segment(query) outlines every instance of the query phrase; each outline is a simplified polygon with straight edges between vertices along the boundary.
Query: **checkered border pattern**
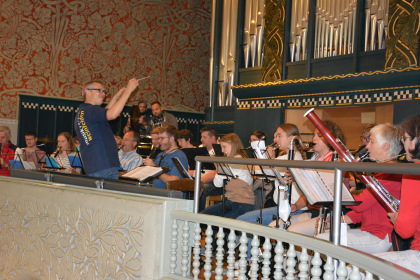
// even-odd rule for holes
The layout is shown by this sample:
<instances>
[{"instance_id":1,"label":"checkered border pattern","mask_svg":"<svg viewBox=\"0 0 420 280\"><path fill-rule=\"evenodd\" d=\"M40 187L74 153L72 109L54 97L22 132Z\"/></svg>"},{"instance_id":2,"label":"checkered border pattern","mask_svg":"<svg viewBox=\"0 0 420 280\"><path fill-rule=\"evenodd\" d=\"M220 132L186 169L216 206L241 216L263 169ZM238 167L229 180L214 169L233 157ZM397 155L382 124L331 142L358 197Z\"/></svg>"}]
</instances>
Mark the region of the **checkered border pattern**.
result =
<instances>
[{"instance_id":1,"label":"checkered border pattern","mask_svg":"<svg viewBox=\"0 0 420 280\"><path fill-rule=\"evenodd\" d=\"M287 106L290 107L301 107L302 103L300 99L288 99L287 102Z\"/></svg>"},{"instance_id":2,"label":"checkered border pattern","mask_svg":"<svg viewBox=\"0 0 420 280\"><path fill-rule=\"evenodd\" d=\"M251 102L252 108L253 109L264 109L265 107L265 102L262 100L255 100L257 101L253 101Z\"/></svg>"},{"instance_id":3,"label":"checkered border pattern","mask_svg":"<svg viewBox=\"0 0 420 280\"><path fill-rule=\"evenodd\" d=\"M124 118L129 118L130 114L129 112L123 112L122 115Z\"/></svg>"},{"instance_id":4,"label":"checkered border pattern","mask_svg":"<svg viewBox=\"0 0 420 280\"><path fill-rule=\"evenodd\" d=\"M71 112L75 109L73 107L67 106L60 106L59 104L58 109L58 111L63 112Z\"/></svg>"},{"instance_id":5,"label":"checkered border pattern","mask_svg":"<svg viewBox=\"0 0 420 280\"><path fill-rule=\"evenodd\" d=\"M392 94L389 92L384 92L382 93L374 93L373 96L374 102L392 102Z\"/></svg>"},{"instance_id":6,"label":"checkered border pattern","mask_svg":"<svg viewBox=\"0 0 420 280\"><path fill-rule=\"evenodd\" d=\"M334 105L334 98L330 96L328 97L320 97L318 100L318 105L321 106Z\"/></svg>"},{"instance_id":7,"label":"checkered border pattern","mask_svg":"<svg viewBox=\"0 0 420 280\"><path fill-rule=\"evenodd\" d=\"M22 102L22 104L23 108L28 109L37 109L38 106L40 106L36 103Z\"/></svg>"},{"instance_id":8,"label":"checkered border pattern","mask_svg":"<svg viewBox=\"0 0 420 280\"><path fill-rule=\"evenodd\" d=\"M274 99L270 100L267 100L267 108L280 108L284 106L284 105L281 101L280 99Z\"/></svg>"},{"instance_id":9,"label":"checkered border pattern","mask_svg":"<svg viewBox=\"0 0 420 280\"><path fill-rule=\"evenodd\" d=\"M41 110L56 111L57 109L54 105L44 104L43 103L40 107L40 111Z\"/></svg>"},{"instance_id":10,"label":"checkered border pattern","mask_svg":"<svg viewBox=\"0 0 420 280\"><path fill-rule=\"evenodd\" d=\"M197 119L189 119L186 121L190 124L199 124L200 122L201 121ZM202 121L203 121L205 120L200 120Z\"/></svg>"},{"instance_id":11,"label":"checkered border pattern","mask_svg":"<svg viewBox=\"0 0 420 280\"><path fill-rule=\"evenodd\" d=\"M303 98L302 103L303 101L303 107L308 107L317 106L317 102L316 98Z\"/></svg>"},{"instance_id":12,"label":"checkered border pattern","mask_svg":"<svg viewBox=\"0 0 420 280\"><path fill-rule=\"evenodd\" d=\"M248 102L250 101L239 101L237 107L239 109L250 109L251 107L250 103Z\"/></svg>"},{"instance_id":13,"label":"checkered border pattern","mask_svg":"<svg viewBox=\"0 0 420 280\"><path fill-rule=\"evenodd\" d=\"M336 104L341 105L347 105L352 104L352 100L351 96L337 96L336 99Z\"/></svg>"},{"instance_id":14,"label":"checkered border pattern","mask_svg":"<svg viewBox=\"0 0 420 280\"><path fill-rule=\"evenodd\" d=\"M416 99L420 99L420 89L416 89L414 90L415 96Z\"/></svg>"},{"instance_id":15,"label":"checkered border pattern","mask_svg":"<svg viewBox=\"0 0 420 280\"><path fill-rule=\"evenodd\" d=\"M412 94L411 90L407 89L407 90L394 91L394 100L404 100L411 99L413 98L413 94Z\"/></svg>"},{"instance_id":16,"label":"checkered border pattern","mask_svg":"<svg viewBox=\"0 0 420 280\"><path fill-rule=\"evenodd\" d=\"M178 123L187 123L187 119L185 118L177 118Z\"/></svg>"},{"instance_id":17,"label":"checkered border pattern","mask_svg":"<svg viewBox=\"0 0 420 280\"><path fill-rule=\"evenodd\" d=\"M370 103L372 102L372 98L371 98L370 94L359 94L354 96L354 101L355 105L357 103Z\"/></svg>"}]
</instances>

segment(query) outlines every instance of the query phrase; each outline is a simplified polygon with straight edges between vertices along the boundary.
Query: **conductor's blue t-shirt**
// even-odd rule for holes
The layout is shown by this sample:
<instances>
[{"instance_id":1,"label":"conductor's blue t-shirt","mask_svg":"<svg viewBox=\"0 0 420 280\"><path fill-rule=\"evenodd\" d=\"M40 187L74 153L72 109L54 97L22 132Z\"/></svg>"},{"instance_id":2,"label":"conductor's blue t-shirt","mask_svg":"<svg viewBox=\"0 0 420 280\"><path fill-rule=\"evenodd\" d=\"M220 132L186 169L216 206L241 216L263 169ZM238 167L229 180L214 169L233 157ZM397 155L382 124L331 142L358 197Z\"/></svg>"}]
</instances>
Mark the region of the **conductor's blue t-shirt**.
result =
<instances>
[{"instance_id":1,"label":"conductor's blue t-shirt","mask_svg":"<svg viewBox=\"0 0 420 280\"><path fill-rule=\"evenodd\" d=\"M102 170L120 166L119 162L116 143L110 126L107 119L106 114L107 110L99 106L86 103L82 103L79 107L74 123L74 127L80 143L80 151L83 163L83 166L87 175Z\"/></svg>"}]
</instances>

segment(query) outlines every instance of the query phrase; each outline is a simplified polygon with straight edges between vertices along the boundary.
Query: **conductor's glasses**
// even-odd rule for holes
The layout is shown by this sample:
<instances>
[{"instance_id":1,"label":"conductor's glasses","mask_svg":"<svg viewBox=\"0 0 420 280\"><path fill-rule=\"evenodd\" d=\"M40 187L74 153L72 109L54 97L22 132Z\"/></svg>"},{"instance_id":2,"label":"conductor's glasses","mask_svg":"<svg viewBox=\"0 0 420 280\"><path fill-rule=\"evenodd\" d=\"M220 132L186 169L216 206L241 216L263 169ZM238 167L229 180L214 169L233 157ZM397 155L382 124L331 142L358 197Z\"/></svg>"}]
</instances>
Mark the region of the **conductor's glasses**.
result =
<instances>
[{"instance_id":1,"label":"conductor's glasses","mask_svg":"<svg viewBox=\"0 0 420 280\"><path fill-rule=\"evenodd\" d=\"M88 88L88 90L95 90L101 93L103 93L107 94L107 91L103 89L97 88Z\"/></svg>"}]
</instances>

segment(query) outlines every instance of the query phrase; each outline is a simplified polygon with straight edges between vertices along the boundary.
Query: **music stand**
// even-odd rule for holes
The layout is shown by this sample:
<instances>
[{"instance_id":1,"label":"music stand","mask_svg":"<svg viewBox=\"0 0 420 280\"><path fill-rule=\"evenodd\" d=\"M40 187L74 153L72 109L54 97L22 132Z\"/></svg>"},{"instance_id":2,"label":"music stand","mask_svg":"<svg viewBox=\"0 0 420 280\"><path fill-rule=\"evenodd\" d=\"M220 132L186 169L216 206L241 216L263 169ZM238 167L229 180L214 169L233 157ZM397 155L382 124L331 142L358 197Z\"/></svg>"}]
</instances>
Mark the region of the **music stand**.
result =
<instances>
[{"instance_id":1,"label":"music stand","mask_svg":"<svg viewBox=\"0 0 420 280\"><path fill-rule=\"evenodd\" d=\"M254 175L251 171L251 175L258 177L262 177L264 182L271 182L273 189L273 194L276 187L274 180L276 180L280 186L285 186L287 185L284 181L280 173L275 167L271 166L263 166L259 165L260 171L261 169L261 174L255 172ZM251 147L255 158L262 159L271 159L267 152L264 139L263 140L255 141L251 143ZM280 204L280 187L279 187L277 203L276 224L278 228L278 215ZM260 207L260 217L256 220L260 225L262 221L262 212L263 204ZM261 200L263 194L261 191Z\"/></svg>"},{"instance_id":2,"label":"music stand","mask_svg":"<svg viewBox=\"0 0 420 280\"><path fill-rule=\"evenodd\" d=\"M14 169L33 170L37 169L34 162L24 161L19 153L15 153L15 159L13 160L9 160L10 165L11 163L11 168Z\"/></svg>"},{"instance_id":3,"label":"music stand","mask_svg":"<svg viewBox=\"0 0 420 280\"><path fill-rule=\"evenodd\" d=\"M59 165L55 158L49 157L50 156L46 157L48 156L44 157L44 159L47 165L47 169L64 169L63 167L59 166Z\"/></svg>"},{"instance_id":4,"label":"music stand","mask_svg":"<svg viewBox=\"0 0 420 280\"><path fill-rule=\"evenodd\" d=\"M223 180L222 205L222 217L224 217L225 205L225 187L228 181L230 181L231 178L235 178L238 176L235 176L232 170L228 164L219 163L215 163L217 172L218 175L227 177Z\"/></svg>"},{"instance_id":5,"label":"music stand","mask_svg":"<svg viewBox=\"0 0 420 280\"><path fill-rule=\"evenodd\" d=\"M220 157L224 156L224 153L222 151L221 146L220 144L212 144L213 149L215 153L215 156L222 156Z\"/></svg>"},{"instance_id":6,"label":"music stand","mask_svg":"<svg viewBox=\"0 0 420 280\"><path fill-rule=\"evenodd\" d=\"M196 163L195 158L197 156L210 156L210 155L205 147L200 147L196 148L187 148L181 149L187 157L190 170L195 170ZM201 168L202 166L202 170L204 169L211 170L215 170L216 168L214 164L212 163L202 163Z\"/></svg>"},{"instance_id":7,"label":"music stand","mask_svg":"<svg viewBox=\"0 0 420 280\"><path fill-rule=\"evenodd\" d=\"M76 149L77 156L73 156L69 155L68 157L69 161L71 167L76 168L81 168L81 174L85 174L84 168L83 166L83 162L80 153L78 149Z\"/></svg>"},{"instance_id":8,"label":"music stand","mask_svg":"<svg viewBox=\"0 0 420 280\"><path fill-rule=\"evenodd\" d=\"M175 166L183 178L192 179L194 179L188 172L181 163L177 157L173 157L175 158L171 158Z\"/></svg>"}]
</instances>

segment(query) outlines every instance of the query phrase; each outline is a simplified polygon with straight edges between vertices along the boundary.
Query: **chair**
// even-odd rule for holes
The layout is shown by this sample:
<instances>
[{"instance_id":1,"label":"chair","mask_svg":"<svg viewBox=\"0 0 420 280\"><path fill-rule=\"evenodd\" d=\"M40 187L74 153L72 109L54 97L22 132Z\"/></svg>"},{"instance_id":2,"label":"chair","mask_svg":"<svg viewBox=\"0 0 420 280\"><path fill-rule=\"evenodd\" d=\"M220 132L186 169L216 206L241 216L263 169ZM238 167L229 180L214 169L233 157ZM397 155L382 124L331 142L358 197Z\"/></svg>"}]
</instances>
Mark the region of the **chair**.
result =
<instances>
[{"instance_id":1,"label":"chair","mask_svg":"<svg viewBox=\"0 0 420 280\"><path fill-rule=\"evenodd\" d=\"M213 205L217 202L222 202L222 195L215 195L213 196L208 196L206 199L206 203L205 208L209 207L207 206Z\"/></svg>"}]
</instances>

